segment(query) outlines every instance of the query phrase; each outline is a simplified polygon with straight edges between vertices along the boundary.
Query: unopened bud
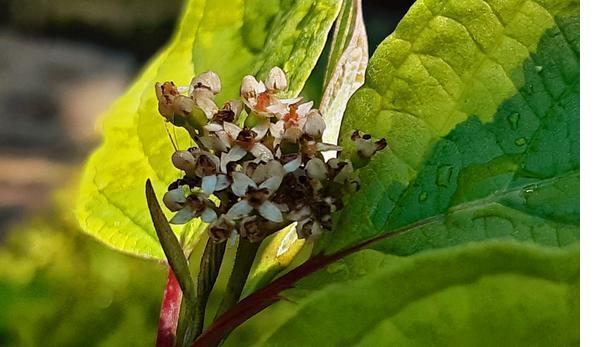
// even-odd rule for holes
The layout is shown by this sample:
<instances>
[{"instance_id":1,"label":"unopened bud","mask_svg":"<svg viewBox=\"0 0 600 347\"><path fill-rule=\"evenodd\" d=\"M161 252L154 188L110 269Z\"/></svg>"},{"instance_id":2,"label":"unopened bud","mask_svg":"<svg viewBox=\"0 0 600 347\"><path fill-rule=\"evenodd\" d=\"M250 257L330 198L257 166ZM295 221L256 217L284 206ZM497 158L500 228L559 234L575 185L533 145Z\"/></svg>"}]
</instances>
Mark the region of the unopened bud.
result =
<instances>
[{"instance_id":1,"label":"unopened bud","mask_svg":"<svg viewBox=\"0 0 600 347\"><path fill-rule=\"evenodd\" d=\"M254 76L248 75L243 78L241 85L240 93L243 98L248 99L256 97L258 88L259 88L259 83Z\"/></svg>"},{"instance_id":2,"label":"unopened bud","mask_svg":"<svg viewBox=\"0 0 600 347\"><path fill-rule=\"evenodd\" d=\"M208 89L213 95L218 94L221 90L221 82L219 76L215 72L211 71L207 71L193 78L190 85L190 90L192 91L196 89L201 88Z\"/></svg>"},{"instance_id":3,"label":"unopened bud","mask_svg":"<svg viewBox=\"0 0 600 347\"><path fill-rule=\"evenodd\" d=\"M314 109L309 111L306 117L306 122L304 125L304 132L312 136L316 137L320 137L323 133L326 127L326 123L318 110Z\"/></svg>"},{"instance_id":4,"label":"unopened bud","mask_svg":"<svg viewBox=\"0 0 600 347\"><path fill-rule=\"evenodd\" d=\"M281 68L277 67L273 67L270 71L265 82L266 87L270 92L275 92L287 89L287 81L285 73Z\"/></svg>"},{"instance_id":5,"label":"unopened bud","mask_svg":"<svg viewBox=\"0 0 600 347\"><path fill-rule=\"evenodd\" d=\"M188 151L184 150L179 150L174 152L171 158L173 165L177 168L186 172L193 172L195 168L196 164L196 160L192 154Z\"/></svg>"}]
</instances>

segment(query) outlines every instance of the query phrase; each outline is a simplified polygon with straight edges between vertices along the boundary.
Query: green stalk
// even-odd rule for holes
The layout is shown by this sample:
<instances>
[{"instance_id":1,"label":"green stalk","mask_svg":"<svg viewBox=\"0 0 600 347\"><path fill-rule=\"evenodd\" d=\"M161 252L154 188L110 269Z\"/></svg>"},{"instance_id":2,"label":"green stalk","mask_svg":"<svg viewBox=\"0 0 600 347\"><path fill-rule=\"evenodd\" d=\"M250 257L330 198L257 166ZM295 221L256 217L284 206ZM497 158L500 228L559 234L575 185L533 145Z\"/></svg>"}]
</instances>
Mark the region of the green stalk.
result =
<instances>
[{"instance_id":1,"label":"green stalk","mask_svg":"<svg viewBox=\"0 0 600 347\"><path fill-rule=\"evenodd\" d=\"M209 238L207 242L203 253L197 278L197 297L191 306L186 308L186 314L185 319L186 323L186 327L182 343L183 346L188 346L201 334L204 323L205 312L209 297L217 278L222 262L225 249L226 243L215 243Z\"/></svg>"},{"instance_id":2,"label":"green stalk","mask_svg":"<svg viewBox=\"0 0 600 347\"><path fill-rule=\"evenodd\" d=\"M245 239L241 238L237 249L236 256L231 276L229 280L222 300L216 315L217 318L232 307L238 302L244 287L257 252L261 242L251 242Z\"/></svg>"}]
</instances>

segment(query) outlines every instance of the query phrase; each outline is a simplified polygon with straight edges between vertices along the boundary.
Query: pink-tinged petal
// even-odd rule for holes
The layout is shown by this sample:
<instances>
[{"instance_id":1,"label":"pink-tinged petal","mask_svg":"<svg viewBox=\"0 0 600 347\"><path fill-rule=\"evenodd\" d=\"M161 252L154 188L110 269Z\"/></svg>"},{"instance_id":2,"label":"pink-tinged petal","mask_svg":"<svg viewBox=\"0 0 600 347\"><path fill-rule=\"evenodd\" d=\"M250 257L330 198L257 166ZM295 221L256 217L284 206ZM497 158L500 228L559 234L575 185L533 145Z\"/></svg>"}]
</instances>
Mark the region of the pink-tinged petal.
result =
<instances>
[{"instance_id":1,"label":"pink-tinged petal","mask_svg":"<svg viewBox=\"0 0 600 347\"><path fill-rule=\"evenodd\" d=\"M269 190L270 195L277 191L282 182L282 177L280 176L273 176L264 181L259 187L260 189L265 188Z\"/></svg>"},{"instance_id":2,"label":"pink-tinged petal","mask_svg":"<svg viewBox=\"0 0 600 347\"><path fill-rule=\"evenodd\" d=\"M195 210L190 206L185 206L185 207L177 212L170 221L171 224L184 224L190 221L195 215Z\"/></svg>"},{"instance_id":3,"label":"pink-tinged petal","mask_svg":"<svg viewBox=\"0 0 600 347\"><path fill-rule=\"evenodd\" d=\"M293 172L297 170L300 166L302 162L302 158L301 156L297 156L295 159L283 165L283 170L287 173Z\"/></svg>"},{"instance_id":4,"label":"pink-tinged petal","mask_svg":"<svg viewBox=\"0 0 600 347\"><path fill-rule=\"evenodd\" d=\"M227 188L231 183L231 182L228 176L223 174L219 174L221 175L217 175L217 181L215 189L215 191L220 191Z\"/></svg>"},{"instance_id":5,"label":"pink-tinged petal","mask_svg":"<svg viewBox=\"0 0 600 347\"><path fill-rule=\"evenodd\" d=\"M250 150L250 151L256 158L266 162L270 160L274 160L273 155L269 148L268 148L264 145L261 143L255 143L255 144Z\"/></svg>"},{"instance_id":6,"label":"pink-tinged petal","mask_svg":"<svg viewBox=\"0 0 600 347\"><path fill-rule=\"evenodd\" d=\"M203 212L202 212L200 216L203 222L207 223L211 223L217 219L217 215L215 211L213 209L209 208L205 208Z\"/></svg>"},{"instance_id":7,"label":"pink-tinged petal","mask_svg":"<svg viewBox=\"0 0 600 347\"><path fill-rule=\"evenodd\" d=\"M233 139L236 139L242 129L236 125L232 123L228 122L224 122L223 124L223 128L227 134L228 135Z\"/></svg>"},{"instance_id":8,"label":"pink-tinged petal","mask_svg":"<svg viewBox=\"0 0 600 347\"><path fill-rule=\"evenodd\" d=\"M229 152L223 153L222 152L221 161L221 172L226 173L227 171L227 165L231 162L236 162L241 159L245 156L247 152L242 148L238 146L234 146Z\"/></svg>"},{"instance_id":9,"label":"pink-tinged petal","mask_svg":"<svg viewBox=\"0 0 600 347\"><path fill-rule=\"evenodd\" d=\"M266 134L269 129L271 123L267 120L259 123L259 124L252 128L252 132L253 130L257 135L255 139L258 140L262 139Z\"/></svg>"},{"instance_id":10,"label":"pink-tinged petal","mask_svg":"<svg viewBox=\"0 0 600 347\"><path fill-rule=\"evenodd\" d=\"M226 215L228 219L236 220L244 217L248 215L253 209L251 205L246 200L242 200L237 203L233 205L227 213Z\"/></svg>"},{"instance_id":11,"label":"pink-tinged petal","mask_svg":"<svg viewBox=\"0 0 600 347\"><path fill-rule=\"evenodd\" d=\"M273 203L272 202L267 200L267 201L263 202L258 209L259 212L261 216L270 221L278 223L283 221L283 216L281 212L277 206Z\"/></svg>"},{"instance_id":12,"label":"pink-tinged petal","mask_svg":"<svg viewBox=\"0 0 600 347\"><path fill-rule=\"evenodd\" d=\"M204 193L208 195L212 194L215 191L217 182L217 177L216 175L212 175L210 176L206 176L202 178L202 183L201 188L203 192Z\"/></svg>"},{"instance_id":13,"label":"pink-tinged petal","mask_svg":"<svg viewBox=\"0 0 600 347\"><path fill-rule=\"evenodd\" d=\"M249 187L257 188L256 183L246 175L240 172L232 172L233 182L231 188L236 195L241 197L245 195Z\"/></svg>"}]
</instances>

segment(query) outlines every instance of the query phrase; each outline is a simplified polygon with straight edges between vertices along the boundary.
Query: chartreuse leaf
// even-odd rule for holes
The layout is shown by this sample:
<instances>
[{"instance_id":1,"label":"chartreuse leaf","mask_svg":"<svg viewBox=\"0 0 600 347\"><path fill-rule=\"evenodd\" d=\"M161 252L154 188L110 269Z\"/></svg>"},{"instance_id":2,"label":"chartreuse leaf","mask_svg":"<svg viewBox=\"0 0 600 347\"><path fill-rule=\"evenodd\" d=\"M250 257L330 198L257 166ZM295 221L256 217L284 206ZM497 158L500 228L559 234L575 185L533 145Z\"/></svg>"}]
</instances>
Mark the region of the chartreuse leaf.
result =
<instances>
[{"instance_id":1,"label":"chartreuse leaf","mask_svg":"<svg viewBox=\"0 0 600 347\"><path fill-rule=\"evenodd\" d=\"M194 75L210 69L220 74L224 90L218 97L219 102L238 96L240 79L247 74L256 74L263 79L271 66L280 66L288 73L290 95L298 94L322 51L329 30L339 10L340 2L333 0L308 0L275 2L268 0L227 1L207 0L189 0L183 14L176 33L168 46L157 55L123 97L113 105L104 118L104 143L91 157L86 165L77 202L77 217L84 230L114 248L143 257L165 259L148 214L144 194L144 182L147 177L151 179L159 196L166 190L168 184L180 174L172 166L169 158L173 150L165 129L164 121L158 113L153 87L156 81L172 80L179 85L186 85ZM202 228L199 224L192 223L182 227L173 227L188 253L195 243ZM172 129L177 146L184 148L191 144L185 133Z\"/></svg>"},{"instance_id":2,"label":"chartreuse leaf","mask_svg":"<svg viewBox=\"0 0 600 347\"><path fill-rule=\"evenodd\" d=\"M360 173L361 191L353 196L337 219L334 231L321 239L316 251L334 251L375 235L421 221L429 220L417 229L379 244L379 249L395 254L411 254L424 249L444 247L465 242L502 237L538 242L545 245L562 246L578 240L579 233L579 4L577 0L503 1L421 0L416 2L394 32L377 49L369 64L366 83L349 101L342 130L342 139L349 146L349 135L355 128L388 139L389 147L377 155Z\"/></svg>"},{"instance_id":3,"label":"chartreuse leaf","mask_svg":"<svg viewBox=\"0 0 600 347\"><path fill-rule=\"evenodd\" d=\"M245 345L268 346L527 346L576 346L579 339L579 301L579 251L576 245L562 249L551 248L504 241L489 241L465 246L427 252L409 257L384 256L385 262L362 277L330 285L299 299L297 295L283 293L294 302L283 301L248 321L263 320L278 307L283 321L271 320L261 336L252 340L246 335ZM235 341L236 335L243 332L243 327L231 336L231 342ZM350 257L362 257L361 252ZM377 251L365 251L373 255Z\"/></svg>"}]
</instances>

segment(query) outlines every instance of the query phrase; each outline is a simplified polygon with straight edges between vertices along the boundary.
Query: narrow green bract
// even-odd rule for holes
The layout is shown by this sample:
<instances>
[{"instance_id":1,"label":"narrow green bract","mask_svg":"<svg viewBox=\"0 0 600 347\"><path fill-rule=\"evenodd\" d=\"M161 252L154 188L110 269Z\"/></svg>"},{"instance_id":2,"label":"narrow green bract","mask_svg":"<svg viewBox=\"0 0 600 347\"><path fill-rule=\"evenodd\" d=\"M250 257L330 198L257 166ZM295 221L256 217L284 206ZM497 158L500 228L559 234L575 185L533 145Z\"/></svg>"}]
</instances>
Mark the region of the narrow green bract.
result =
<instances>
[{"instance_id":1,"label":"narrow green bract","mask_svg":"<svg viewBox=\"0 0 600 347\"><path fill-rule=\"evenodd\" d=\"M211 69L221 76L224 91L217 97L220 103L237 95L241 78L247 74L256 74L263 79L272 66L281 66L288 75L290 95L298 95L324 46L327 35L339 10L340 2L333 0L272 2L265 0L212 1L190 0L185 9L177 31L170 44L157 55L123 97L118 100L104 116L104 144L90 157L84 172L77 204L77 218L85 231L116 249L144 257L165 259L152 226L144 199L144 182L148 177L152 180L159 196L179 174L169 161L173 150L162 117L158 114L154 86L157 81L173 80L177 85L187 85L194 75ZM183 243L185 251L189 252L196 242L203 227L197 222L173 229ZM191 145L189 136L180 130L169 127L178 148L186 148Z\"/></svg>"}]
</instances>

